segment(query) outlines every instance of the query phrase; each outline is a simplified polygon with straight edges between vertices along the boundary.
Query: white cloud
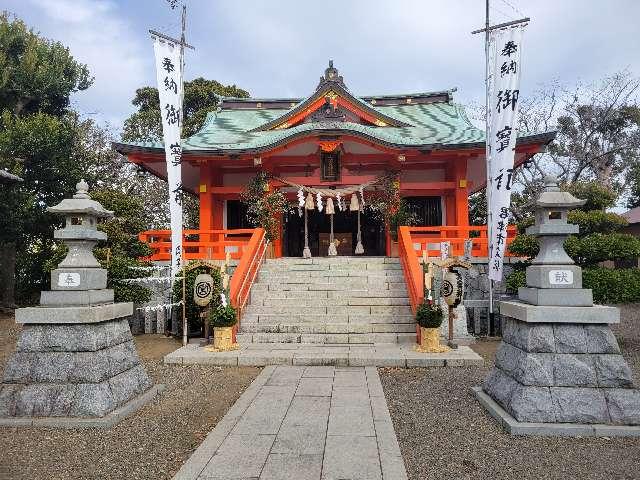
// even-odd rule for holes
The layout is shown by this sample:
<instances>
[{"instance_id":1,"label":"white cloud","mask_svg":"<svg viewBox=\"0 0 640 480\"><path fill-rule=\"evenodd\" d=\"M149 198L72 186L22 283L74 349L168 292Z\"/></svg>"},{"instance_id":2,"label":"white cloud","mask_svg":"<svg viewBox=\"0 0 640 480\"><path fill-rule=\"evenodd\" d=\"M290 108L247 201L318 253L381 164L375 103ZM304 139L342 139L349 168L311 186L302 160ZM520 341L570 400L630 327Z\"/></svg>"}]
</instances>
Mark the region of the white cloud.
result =
<instances>
[{"instance_id":1,"label":"white cloud","mask_svg":"<svg viewBox=\"0 0 640 480\"><path fill-rule=\"evenodd\" d=\"M188 0L187 38L197 49L187 53L186 78L201 76L245 88L256 96L303 96L311 94L329 59L333 59L354 94L378 94L436 90L458 87L458 101L483 103L484 56L482 35L469 34L484 24L484 2L479 0L325 0L321 3L304 0ZM84 112L98 112L99 118L111 120L117 128L132 110L130 103L136 88L155 83L151 48L146 29L153 27L175 35L179 24L178 12L170 10L163 0L3 0L3 8L13 11L46 36L62 41L80 61L87 63L97 81L87 92L75 96L74 100ZM637 20L640 16L640 2L636 0L617 0L614 6L603 8L601 2L578 0L542 0L536 1L508 0L531 19L525 38L523 93L531 92L539 83L557 80L567 84L598 79L626 67L640 75L640 58L637 37ZM492 4L492 22L506 21L521 16L503 1L495 0Z\"/></svg>"}]
</instances>

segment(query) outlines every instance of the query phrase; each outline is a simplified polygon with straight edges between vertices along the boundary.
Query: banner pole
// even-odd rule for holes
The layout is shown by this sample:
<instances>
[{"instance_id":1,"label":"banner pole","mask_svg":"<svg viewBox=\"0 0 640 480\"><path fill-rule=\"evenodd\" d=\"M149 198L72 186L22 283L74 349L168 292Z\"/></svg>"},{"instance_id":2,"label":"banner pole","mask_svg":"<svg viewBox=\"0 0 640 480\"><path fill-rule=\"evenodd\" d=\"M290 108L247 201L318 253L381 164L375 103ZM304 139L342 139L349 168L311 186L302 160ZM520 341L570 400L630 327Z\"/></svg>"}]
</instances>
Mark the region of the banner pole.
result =
<instances>
[{"instance_id":1,"label":"banner pole","mask_svg":"<svg viewBox=\"0 0 640 480\"><path fill-rule=\"evenodd\" d=\"M485 149L487 176L486 197L487 203L488 247L490 247L491 238L492 212L490 198L492 179L490 174L491 170L491 156L489 140L489 131L490 121L489 117L490 107L489 103L490 93L489 72L490 68L489 61L490 63L489 41L490 31L489 27L490 23L490 0L486 0L485 7L485 103L486 107L485 120ZM493 294L493 280L489 279L488 320L488 333L490 337L494 332ZM488 269L490 263L487 263ZM490 270L487 269L487 275ZM491 262L489 257L488 262Z\"/></svg>"}]
</instances>

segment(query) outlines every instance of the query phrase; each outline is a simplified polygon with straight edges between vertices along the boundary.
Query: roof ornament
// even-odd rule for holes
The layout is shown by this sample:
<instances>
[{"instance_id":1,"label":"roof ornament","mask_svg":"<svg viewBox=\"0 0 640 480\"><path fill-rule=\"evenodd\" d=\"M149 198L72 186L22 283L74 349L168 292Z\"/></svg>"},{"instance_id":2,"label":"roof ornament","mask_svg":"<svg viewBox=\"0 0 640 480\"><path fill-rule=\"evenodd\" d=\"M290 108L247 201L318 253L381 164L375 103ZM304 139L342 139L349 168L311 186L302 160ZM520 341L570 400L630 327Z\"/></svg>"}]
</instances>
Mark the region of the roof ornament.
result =
<instances>
[{"instance_id":1,"label":"roof ornament","mask_svg":"<svg viewBox=\"0 0 640 480\"><path fill-rule=\"evenodd\" d=\"M346 90L348 90L345 84L342 76L340 76L338 71L333 65L333 60L329 60L329 65L325 72L324 76L321 76L318 86L316 89L316 91L324 86L329 83L333 84L337 84Z\"/></svg>"}]
</instances>

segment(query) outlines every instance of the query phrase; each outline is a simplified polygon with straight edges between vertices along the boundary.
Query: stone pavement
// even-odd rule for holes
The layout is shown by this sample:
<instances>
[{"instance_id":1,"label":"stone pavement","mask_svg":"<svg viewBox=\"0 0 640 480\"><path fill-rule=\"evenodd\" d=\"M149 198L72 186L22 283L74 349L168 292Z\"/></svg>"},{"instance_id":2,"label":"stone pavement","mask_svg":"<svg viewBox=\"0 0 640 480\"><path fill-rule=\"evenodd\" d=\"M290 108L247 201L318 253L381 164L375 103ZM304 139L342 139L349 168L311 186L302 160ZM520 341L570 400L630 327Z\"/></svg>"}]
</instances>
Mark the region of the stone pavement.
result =
<instances>
[{"instance_id":1,"label":"stone pavement","mask_svg":"<svg viewBox=\"0 0 640 480\"><path fill-rule=\"evenodd\" d=\"M373 367L293 366L267 366L253 382L175 476L173 480L286 480L402 480L407 478L406 472L377 370Z\"/></svg>"},{"instance_id":2,"label":"stone pavement","mask_svg":"<svg viewBox=\"0 0 640 480\"><path fill-rule=\"evenodd\" d=\"M214 353L194 344L179 348L164 357L165 364L201 364L227 366L263 366L267 365L330 366L349 366L358 367L367 366L412 368L417 367L458 367L484 364L482 358L468 346L461 346L449 352L437 354L419 353L413 350L414 344L316 344L294 343L262 343L260 344L241 344L240 349L235 351Z\"/></svg>"}]
</instances>

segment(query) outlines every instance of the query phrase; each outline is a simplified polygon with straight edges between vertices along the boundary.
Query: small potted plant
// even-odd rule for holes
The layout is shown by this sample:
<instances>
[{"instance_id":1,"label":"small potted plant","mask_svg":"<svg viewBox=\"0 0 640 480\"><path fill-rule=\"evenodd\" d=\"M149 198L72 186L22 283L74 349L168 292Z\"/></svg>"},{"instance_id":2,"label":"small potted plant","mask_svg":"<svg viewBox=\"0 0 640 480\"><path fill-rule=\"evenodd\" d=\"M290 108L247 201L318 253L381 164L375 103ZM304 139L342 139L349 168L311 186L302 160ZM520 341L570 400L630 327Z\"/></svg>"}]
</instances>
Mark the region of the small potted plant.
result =
<instances>
[{"instance_id":1,"label":"small potted plant","mask_svg":"<svg viewBox=\"0 0 640 480\"><path fill-rule=\"evenodd\" d=\"M416 321L420 327L420 345L416 347L416 351L427 353L441 353L449 351L449 347L440 344L440 327L442 323L444 315L441 307L434 303L427 301L417 307L416 316Z\"/></svg>"},{"instance_id":2,"label":"small potted plant","mask_svg":"<svg viewBox=\"0 0 640 480\"><path fill-rule=\"evenodd\" d=\"M211 309L209 319L210 325L213 329L214 333L213 342L213 351L226 351L238 349L238 344L233 342L233 328L237 322L237 313L235 308L228 304L218 305L218 308Z\"/></svg>"}]
</instances>

